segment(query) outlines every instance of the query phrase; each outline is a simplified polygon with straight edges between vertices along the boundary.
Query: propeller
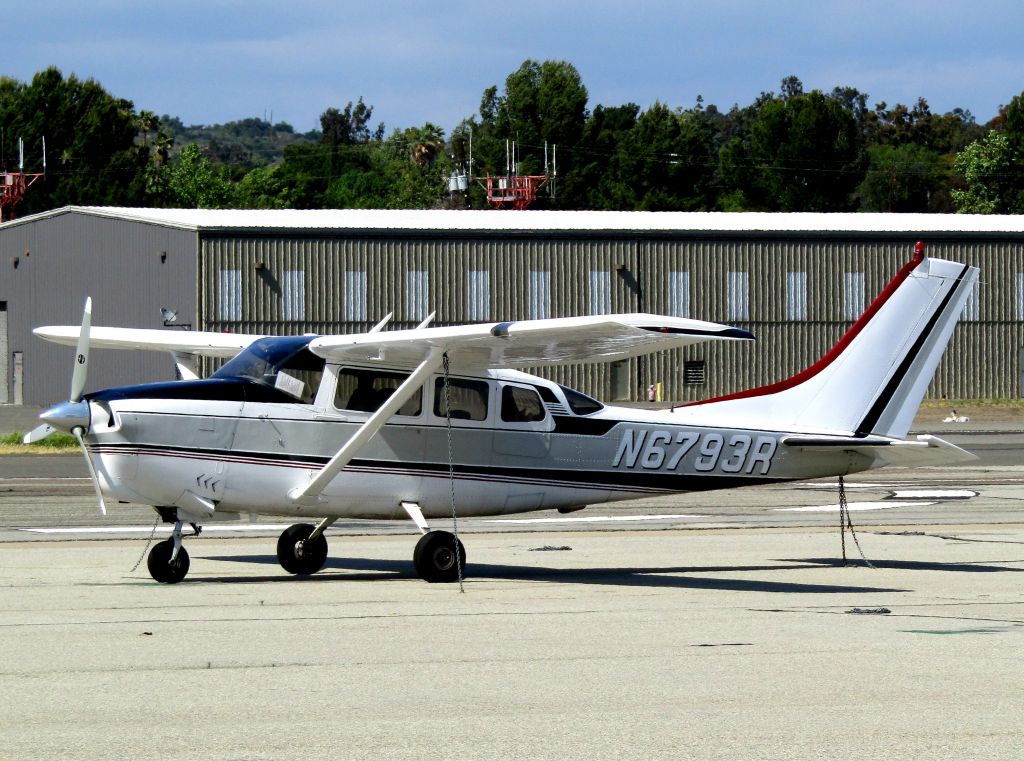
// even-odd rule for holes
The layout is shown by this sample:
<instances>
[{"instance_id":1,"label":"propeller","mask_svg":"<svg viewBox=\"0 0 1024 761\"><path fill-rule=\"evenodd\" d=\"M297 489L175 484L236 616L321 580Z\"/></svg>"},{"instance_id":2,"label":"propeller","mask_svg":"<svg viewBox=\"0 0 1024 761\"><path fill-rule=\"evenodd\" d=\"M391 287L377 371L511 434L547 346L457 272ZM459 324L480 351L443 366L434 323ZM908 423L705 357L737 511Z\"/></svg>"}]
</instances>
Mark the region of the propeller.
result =
<instances>
[{"instance_id":1,"label":"propeller","mask_svg":"<svg viewBox=\"0 0 1024 761\"><path fill-rule=\"evenodd\" d=\"M91 298L87 297L85 303L71 382L70 401L76 403L80 401L83 393L87 377L92 308Z\"/></svg>"},{"instance_id":2,"label":"propeller","mask_svg":"<svg viewBox=\"0 0 1024 761\"><path fill-rule=\"evenodd\" d=\"M92 309L92 298L86 298L71 381L69 400L55 405L43 412L40 416L44 423L23 437L24 444L41 440L57 430L63 430L74 436L85 458L90 477L98 500L101 514L106 516L106 507L100 488L97 473L85 444L84 437L90 426L90 412L88 402L82 399L87 379Z\"/></svg>"}]
</instances>

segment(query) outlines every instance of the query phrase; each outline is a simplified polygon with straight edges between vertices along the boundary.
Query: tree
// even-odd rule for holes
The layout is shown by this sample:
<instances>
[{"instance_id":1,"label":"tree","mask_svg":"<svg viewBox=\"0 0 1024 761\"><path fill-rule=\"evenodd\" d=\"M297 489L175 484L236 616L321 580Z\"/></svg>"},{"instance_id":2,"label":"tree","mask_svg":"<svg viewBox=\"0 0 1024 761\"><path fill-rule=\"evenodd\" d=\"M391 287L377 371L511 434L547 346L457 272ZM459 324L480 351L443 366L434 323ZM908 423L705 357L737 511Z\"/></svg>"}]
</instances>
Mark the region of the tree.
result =
<instances>
[{"instance_id":1,"label":"tree","mask_svg":"<svg viewBox=\"0 0 1024 761\"><path fill-rule=\"evenodd\" d=\"M26 147L27 168L41 168L42 141L45 136L48 157L46 182L36 184L19 207L19 216L63 205L144 205L149 148L145 140L137 144L140 123L131 101L112 97L93 79L81 80L73 75L65 78L57 68L52 67L36 74L28 85L5 77L0 86L0 122L4 127L4 154L11 156L18 137L22 138Z\"/></svg>"},{"instance_id":2,"label":"tree","mask_svg":"<svg viewBox=\"0 0 1024 761\"><path fill-rule=\"evenodd\" d=\"M720 155L723 178L755 208L784 211L842 211L852 208L852 194L861 179L862 165L859 136L853 115L843 105L816 90L806 95L793 95L785 99L772 97L763 102L752 122L748 140L737 136L724 145Z\"/></svg>"},{"instance_id":3,"label":"tree","mask_svg":"<svg viewBox=\"0 0 1024 761\"><path fill-rule=\"evenodd\" d=\"M165 180L169 205L184 208L227 208L231 206L234 194L232 185L217 172L209 161L201 155L199 147L194 143L185 147L167 169Z\"/></svg>"},{"instance_id":4,"label":"tree","mask_svg":"<svg viewBox=\"0 0 1024 761\"><path fill-rule=\"evenodd\" d=\"M622 208L623 200L629 192L625 186L619 151L620 144L636 125L640 109L638 105L631 103L611 108L597 105L586 122L582 136L575 152L574 168L562 173L561 188L567 197L572 198L579 208L616 210Z\"/></svg>"},{"instance_id":5,"label":"tree","mask_svg":"<svg viewBox=\"0 0 1024 761\"><path fill-rule=\"evenodd\" d=\"M1022 175L1020 158L1013 149L1010 137L993 129L986 136L966 147L958 156L954 168L965 178L966 188L952 190L952 197L958 211L962 213L987 214L1024 213L1024 186L1021 182Z\"/></svg>"},{"instance_id":6,"label":"tree","mask_svg":"<svg viewBox=\"0 0 1024 761\"><path fill-rule=\"evenodd\" d=\"M333 208L434 208L441 205L445 192L445 179L450 165L444 151L444 132L439 126L428 123L423 126L394 131L386 140L365 145L365 166L352 166L332 182L324 194L324 205Z\"/></svg>"},{"instance_id":7,"label":"tree","mask_svg":"<svg viewBox=\"0 0 1024 761\"><path fill-rule=\"evenodd\" d=\"M587 92L576 69L566 61L526 61L506 78L504 91L500 95L496 86L486 88L481 99L478 120L467 120L456 129L456 133L473 131L474 163L485 173L505 173L507 145L514 141L517 147L517 166L513 170L525 174L539 174L543 168L545 143L552 149L557 144L559 173L564 175L572 171L574 150L581 138L586 120ZM477 190L471 190L471 196L477 204L482 203Z\"/></svg>"},{"instance_id":8,"label":"tree","mask_svg":"<svg viewBox=\"0 0 1024 761\"><path fill-rule=\"evenodd\" d=\"M939 155L935 152L916 144L909 143L902 145L875 145L868 148L868 169L857 191L862 211L883 212L931 212L931 194L942 185L944 174Z\"/></svg>"},{"instance_id":9,"label":"tree","mask_svg":"<svg viewBox=\"0 0 1024 761\"><path fill-rule=\"evenodd\" d=\"M528 59L506 79L504 95L498 99L495 123L499 134L531 147L541 147L545 141L566 146L576 146L582 134L586 115L587 91L576 68L564 61L545 61L541 64Z\"/></svg>"},{"instance_id":10,"label":"tree","mask_svg":"<svg viewBox=\"0 0 1024 761\"><path fill-rule=\"evenodd\" d=\"M332 180L340 173L346 170L346 163L358 162L361 154L354 152L343 152L344 147L364 144L374 141L378 142L383 138L384 127L382 123L372 132L368 126L373 110L372 106L367 106L360 97L354 107L351 101L341 111L332 107L323 112L320 118L322 132L321 143L329 148L328 180Z\"/></svg>"},{"instance_id":11,"label":"tree","mask_svg":"<svg viewBox=\"0 0 1024 761\"><path fill-rule=\"evenodd\" d=\"M625 191L619 199L618 208L644 210L707 210L713 206L712 180L716 164L713 147L713 130L699 111L674 111L662 104L656 103L640 115L635 125L621 140L617 152L618 185Z\"/></svg>"},{"instance_id":12,"label":"tree","mask_svg":"<svg viewBox=\"0 0 1024 761\"><path fill-rule=\"evenodd\" d=\"M276 168L270 167L258 167L249 171L234 187L231 204L233 208L270 209L281 209L293 207L292 190L281 179Z\"/></svg>"}]
</instances>

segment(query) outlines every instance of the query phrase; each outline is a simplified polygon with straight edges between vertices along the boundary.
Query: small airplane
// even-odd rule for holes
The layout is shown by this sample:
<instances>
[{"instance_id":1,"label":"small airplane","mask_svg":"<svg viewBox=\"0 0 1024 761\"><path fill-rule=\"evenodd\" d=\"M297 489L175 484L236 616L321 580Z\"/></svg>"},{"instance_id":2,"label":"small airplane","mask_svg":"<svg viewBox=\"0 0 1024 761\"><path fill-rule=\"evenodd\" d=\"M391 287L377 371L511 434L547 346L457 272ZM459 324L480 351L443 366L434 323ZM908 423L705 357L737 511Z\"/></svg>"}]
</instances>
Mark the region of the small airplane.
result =
<instances>
[{"instance_id":1,"label":"small airplane","mask_svg":"<svg viewBox=\"0 0 1024 761\"><path fill-rule=\"evenodd\" d=\"M280 565L291 574L315 574L328 558L324 530L339 519L408 519L422 532L413 554L415 572L429 583L461 580L467 552L455 533L430 529L428 519L505 515L547 509L571 512L597 503L850 474L887 465L939 464L972 460L975 456L935 436L905 437L979 272L972 266L925 257L921 242L910 260L831 350L803 372L771 385L666 410L617 408L517 368L618 360L704 341L746 341L751 333L721 324L648 314L623 314L431 327L432 315L414 329L384 331L390 315L365 334L272 337L182 330L91 328L91 301L87 299L81 326L36 328L41 338L77 347L69 399L40 414L44 424L24 437L28 443L59 429L75 435L85 456L102 513L107 499L151 505L174 531L148 553L148 570L158 582L179 583L190 569L182 528L254 514L316 519L287 527L276 544ZM90 347L169 351L183 379L84 393ZM198 377L200 356L227 359L209 378Z\"/></svg>"}]
</instances>

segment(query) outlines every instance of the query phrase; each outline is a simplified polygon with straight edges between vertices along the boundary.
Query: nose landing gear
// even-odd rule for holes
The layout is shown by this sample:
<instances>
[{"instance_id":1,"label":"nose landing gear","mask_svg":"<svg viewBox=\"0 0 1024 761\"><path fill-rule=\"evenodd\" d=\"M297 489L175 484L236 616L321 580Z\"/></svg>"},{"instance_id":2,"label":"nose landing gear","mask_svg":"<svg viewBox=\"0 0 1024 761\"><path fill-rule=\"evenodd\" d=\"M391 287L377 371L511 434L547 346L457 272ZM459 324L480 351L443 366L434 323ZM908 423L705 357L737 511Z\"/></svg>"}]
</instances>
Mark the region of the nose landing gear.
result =
<instances>
[{"instance_id":1,"label":"nose landing gear","mask_svg":"<svg viewBox=\"0 0 1024 761\"><path fill-rule=\"evenodd\" d=\"M190 561L188 553L182 545L182 530L183 522L177 519L171 537L153 546L147 558L147 567L152 578L158 582L171 584L181 582L187 574L190 566ZM190 523L195 535L199 534L201 529L196 523Z\"/></svg>"}]
</instances>

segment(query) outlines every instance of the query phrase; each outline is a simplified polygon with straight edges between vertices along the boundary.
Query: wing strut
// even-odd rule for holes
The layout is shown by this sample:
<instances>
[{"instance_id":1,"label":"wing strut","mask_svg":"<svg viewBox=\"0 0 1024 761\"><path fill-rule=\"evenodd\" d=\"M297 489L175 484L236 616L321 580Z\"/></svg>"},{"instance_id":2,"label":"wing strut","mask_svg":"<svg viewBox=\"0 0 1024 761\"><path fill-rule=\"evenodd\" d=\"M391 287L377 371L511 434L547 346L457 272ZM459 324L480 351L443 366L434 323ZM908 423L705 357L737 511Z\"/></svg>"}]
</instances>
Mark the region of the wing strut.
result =
<instances>
[{"instance_id":1,"label":"wing strut","mask_svg":"<svg viewBox=\"0 0 1024 761\"><path fill-rule=\"evenodd\" d=\"M443 351L440 347L433 347L424 361L420 363L416 369L395 391L377 411L373 413L311 481L303 488L295 488L288 493L292 500L300 502L310 502L315 500L333 479L350 461L358 452L385 424L397 411L424 383L429 375L435 371L442 363Z\"/></svg>"}]
</instances>

